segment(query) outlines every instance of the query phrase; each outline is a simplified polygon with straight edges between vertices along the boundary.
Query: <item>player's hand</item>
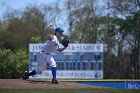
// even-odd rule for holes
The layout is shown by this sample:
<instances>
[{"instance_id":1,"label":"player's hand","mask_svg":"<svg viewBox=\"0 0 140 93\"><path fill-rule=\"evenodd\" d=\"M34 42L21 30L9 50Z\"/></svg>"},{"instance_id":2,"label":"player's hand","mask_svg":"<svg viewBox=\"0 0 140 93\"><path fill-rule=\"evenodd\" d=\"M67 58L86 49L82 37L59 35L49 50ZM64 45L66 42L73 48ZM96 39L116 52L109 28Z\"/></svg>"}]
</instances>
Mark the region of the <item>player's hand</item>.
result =
<instances>
[{"instance_id":1,"label":"player's hand","mask_svg":"<svg viewBox=\"0 0 140 93\"><path fill-rule=\"evenodd\" d=\"M57 51L61 52L67 48L64 48L66 47L57 49Z\"/></svg>"},{"instance_id":2,"label":"player's hand","mask_svg":"<svg viewBox=\"0 0 140 93\"><path fill-rule=\"evenodd\" d=\"M54 39L53 35L48 35L48 40L52 41Z\"/></svg>"}]
</instances>

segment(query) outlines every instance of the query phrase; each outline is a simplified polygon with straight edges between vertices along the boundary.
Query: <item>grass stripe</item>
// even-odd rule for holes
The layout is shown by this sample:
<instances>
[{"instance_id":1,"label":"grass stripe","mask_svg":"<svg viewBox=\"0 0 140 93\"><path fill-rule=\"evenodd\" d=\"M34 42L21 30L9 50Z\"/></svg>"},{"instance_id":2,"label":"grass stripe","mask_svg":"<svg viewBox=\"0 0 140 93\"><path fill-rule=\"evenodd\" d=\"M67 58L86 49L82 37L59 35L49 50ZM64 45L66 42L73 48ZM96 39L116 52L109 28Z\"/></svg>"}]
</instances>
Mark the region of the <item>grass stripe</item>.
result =
<instances>
[{"instance_id":1,"label":"grass stripe","mask_svg":"<svg viewBox=\"0 0 140 93\"><path fill-rule=\"evenodd\" d=\"M0 93L139 93L140 91L140 90L136 89L23 89L25 90L21 89L0 89Z\"/></svg>"}]
</instances>

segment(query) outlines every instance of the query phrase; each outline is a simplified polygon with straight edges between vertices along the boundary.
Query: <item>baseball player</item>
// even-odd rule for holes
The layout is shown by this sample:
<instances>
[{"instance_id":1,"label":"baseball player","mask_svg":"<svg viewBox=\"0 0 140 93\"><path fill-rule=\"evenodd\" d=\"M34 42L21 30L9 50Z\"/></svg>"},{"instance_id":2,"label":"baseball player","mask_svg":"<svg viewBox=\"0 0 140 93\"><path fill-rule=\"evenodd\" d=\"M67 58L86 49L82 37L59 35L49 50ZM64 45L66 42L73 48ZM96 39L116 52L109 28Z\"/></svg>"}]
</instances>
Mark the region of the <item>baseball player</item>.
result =
<instances>
[{"instance_id":1,"label":"baseball player","mask_svg":"<svg viewBox=\"0 0 140 93\"><path fill-rule=\"evenodd\" d=\"M63 43L67 40L65 39L66 40L62 40L62 45L65 47L61 48L59 45L59 40L61 39L62 35L62 34L64 31L59 27L58 26L55 30L55 35L50 35L48 36L48 40L46 40L46 41L43 45L41 50L37 55L37 60L38 66L37 64L37 69L32 71L33 72L27 73L25 73L23 77L23 79L27 79L29 76L42 73L43 69L43 67L44 63L48 62L51 67L52 73L52 78L53 76L52 80L53 85L54 84L58 84L58 82L56 76L57 67L56 66L56 62L51 54L52 53L56 53L57 51L61 52L68 47L69 39L67 43Z\"/></svg>"}]
</instances>

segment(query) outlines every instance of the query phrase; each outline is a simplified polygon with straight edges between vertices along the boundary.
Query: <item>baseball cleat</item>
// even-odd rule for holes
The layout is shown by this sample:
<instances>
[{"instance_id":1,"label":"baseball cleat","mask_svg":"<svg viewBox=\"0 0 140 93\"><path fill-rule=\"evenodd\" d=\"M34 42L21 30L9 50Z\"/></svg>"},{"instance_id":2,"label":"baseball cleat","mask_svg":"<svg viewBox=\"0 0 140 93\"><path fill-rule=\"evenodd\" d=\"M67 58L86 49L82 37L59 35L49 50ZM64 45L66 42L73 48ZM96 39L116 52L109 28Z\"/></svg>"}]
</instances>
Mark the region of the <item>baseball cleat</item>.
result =
<instances>
[{"instance_id":1,"label":"baseball cleat","mask_svg":"<svg viewBox=\"0 0 140 93\"><path fill-rule=\"evenodd\" d=\"M23 76L23 80L29 79L28 72L29 71L25 71Z\"/></svg>"},{"instance_id":2,"label":"baseball cleat","mask_svg":"<svg viewBox=\"0 0 140 93\"><path fill-rule=\"evenodd\" d=\"M52 84L58 84L60 83L56 80L53 80L52 78Z\"/></svg>"}]
</instances>

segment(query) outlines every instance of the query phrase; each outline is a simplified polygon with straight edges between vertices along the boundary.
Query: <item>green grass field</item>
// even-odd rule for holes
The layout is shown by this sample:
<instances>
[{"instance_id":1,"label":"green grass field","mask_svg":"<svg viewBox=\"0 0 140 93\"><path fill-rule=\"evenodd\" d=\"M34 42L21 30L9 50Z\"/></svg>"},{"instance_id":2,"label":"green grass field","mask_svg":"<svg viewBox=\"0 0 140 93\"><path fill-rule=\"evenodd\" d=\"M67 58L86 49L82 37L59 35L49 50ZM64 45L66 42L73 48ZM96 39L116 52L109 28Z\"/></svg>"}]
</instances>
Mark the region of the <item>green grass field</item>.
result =
<instances>
[{"instance_id":1,"label":"green grass field","mask_svg":"<svg viewBox=\"0 0 140 93\"><path fill-rule=\"evenodd\" d=\"M0 89L0 93L140 93L140 89Z\"/></svg>"}]
</instances>

